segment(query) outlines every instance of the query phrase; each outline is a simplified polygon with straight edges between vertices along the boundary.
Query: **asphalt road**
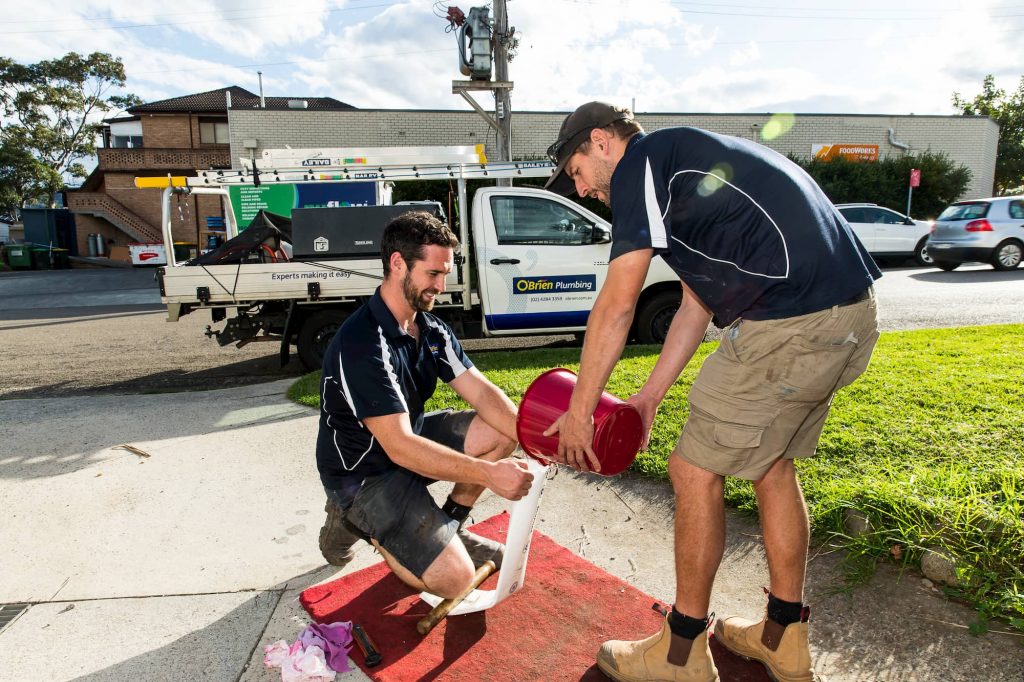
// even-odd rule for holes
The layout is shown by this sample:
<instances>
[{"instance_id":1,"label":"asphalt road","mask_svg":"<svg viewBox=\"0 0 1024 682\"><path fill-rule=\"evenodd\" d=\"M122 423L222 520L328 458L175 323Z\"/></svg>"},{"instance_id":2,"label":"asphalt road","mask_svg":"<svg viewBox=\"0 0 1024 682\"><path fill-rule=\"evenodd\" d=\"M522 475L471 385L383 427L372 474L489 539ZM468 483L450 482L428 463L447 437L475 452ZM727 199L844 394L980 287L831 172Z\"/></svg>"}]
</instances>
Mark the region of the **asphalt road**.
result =
<instances>
[{"instance_id":1,"label":"asphalt road","mask_svg":"<svg viewBox=\"0 0 1024 682\"><path fill-rule=\"evenodd\" d=\"M202 333L210 322L206 313L194 313L168 324L151 269L77 269L62 271L0 272L0 398L21 398L108 393L136 393L221 388L255 383L302 374L297 359L284 368L279 366L277 343L254 343L240 349L230 346L222 347ZM1024 270L997 272L986 266L969 266L950 272L921 268L888 268L876 286L882 328L888 331L909 329L1024 322ZM493 340L469 340L465 345L469 351L544 345L574 344L571 335Z\"/></svg>"}]
</instances>

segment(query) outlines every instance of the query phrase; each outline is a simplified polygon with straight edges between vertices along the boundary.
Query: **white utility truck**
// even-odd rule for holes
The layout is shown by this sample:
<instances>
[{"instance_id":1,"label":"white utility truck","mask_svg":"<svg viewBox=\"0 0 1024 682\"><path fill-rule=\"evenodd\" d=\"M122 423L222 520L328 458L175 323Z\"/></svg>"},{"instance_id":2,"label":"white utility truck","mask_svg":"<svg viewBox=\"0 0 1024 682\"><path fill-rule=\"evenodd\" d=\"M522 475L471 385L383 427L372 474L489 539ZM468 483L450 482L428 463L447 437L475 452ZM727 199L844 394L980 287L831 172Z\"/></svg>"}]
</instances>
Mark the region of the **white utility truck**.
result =
<instances>
[{"instance_id":1,"label":"white utility truck","mask_svg":"<svg viewBox=\"0 0 1024 682\"><path fill-rule=\"evenodd\" d=\"M373 163L382 158L393 162L396 157L365 150L286 150L288 167L270 165L272 158L236 171L199 171L197 177L137 178L137 187L163 187L163 229L168 265L157 270L162 302L167 305L169 322L197 310L210 310L213 323L225 322L221 331L207 330L221 345L268 341L280 342L282 364L288 362L292 344L307 369L319 369L324 350L345 317L371 296L383 277L379 238L383 225L357 225L357 238L338 239L338 230L374 212L369 208L320 208L320 221L299 234L298 212L293 212L292 252L273 243L257 250L260 260L223 264L181 263L175 258L170 218L174 198L191 194L221 195L228 240L239 233L228 191L231 185L257 186L270 183L378 182L377 196L388 196L389 183L411 180L444 180L457 185L454 229L462 245L444 294L439 296L433 312L447 321L461 338L572 333L581 333L606 275L611 242L609 223L565 197L534 187L483 187L475 192L469 212L466 180L549 178L554 166L545 161L513 162ZM632 337L643 343L662 343L682 295L678 278L660 258L653 261L637 307ZM421 205L439 214L437 203ZM335 234L317 234L318 224Z\"/></svg>"}]
</instances>

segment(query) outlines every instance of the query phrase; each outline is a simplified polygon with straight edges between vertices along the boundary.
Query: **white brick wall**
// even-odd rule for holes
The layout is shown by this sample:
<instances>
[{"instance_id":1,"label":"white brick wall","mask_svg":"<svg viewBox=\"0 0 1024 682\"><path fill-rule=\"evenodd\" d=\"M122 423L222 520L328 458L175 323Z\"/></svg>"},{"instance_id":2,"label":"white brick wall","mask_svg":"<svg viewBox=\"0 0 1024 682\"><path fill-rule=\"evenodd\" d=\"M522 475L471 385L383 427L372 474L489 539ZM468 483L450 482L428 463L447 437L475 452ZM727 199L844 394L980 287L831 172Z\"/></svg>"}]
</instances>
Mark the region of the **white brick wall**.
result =
<instances>
[{"instance_id":1,"label":"white brick wall","mask_svg":"<svg viewBox=\"0 0 1024 682\"><path fill-rule=\"evenodd\" d=\"M232 166L238 167L238 158L248 153L241 140L257 139L257 158L264 149L278 148L446 145L485 144L488 157L496 158L495 133L476 112L429 110L361 110L337 112L240 110L229 110ZM783 154L810 157L814 143L878 144L882 158L906 153L889 142L889 128L896 142L910 145L910 153L928 151L946 153L955 162L972 170L972 181L964 197L979 197L992 195L998 127L987 117L933 116L831 115L795 114L792 128L772 141L763 143ZM757 139L773 116L767 114L640 114L636 117L648 132L669 126L694 126L724 134ZM554 141L566 112L514 112L512 146L514 158L543 158L547 146Z\"/></svg>"}]
</instances>

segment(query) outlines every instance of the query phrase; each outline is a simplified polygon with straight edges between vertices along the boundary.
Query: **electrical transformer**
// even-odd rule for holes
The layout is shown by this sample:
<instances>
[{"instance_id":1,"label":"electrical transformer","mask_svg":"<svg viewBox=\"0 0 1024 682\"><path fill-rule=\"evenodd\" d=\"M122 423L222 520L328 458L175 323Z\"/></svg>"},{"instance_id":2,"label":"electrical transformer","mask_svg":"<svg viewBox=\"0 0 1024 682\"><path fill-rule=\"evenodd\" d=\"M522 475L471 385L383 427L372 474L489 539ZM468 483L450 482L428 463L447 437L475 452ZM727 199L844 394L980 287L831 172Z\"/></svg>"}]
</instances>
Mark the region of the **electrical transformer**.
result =
<instances>
[{"instance_id":1,"label":"electrical transformer","mask_svg":"<svg viewBox=\"0 0 1024 682\"><path fill-rule=\"evenodd\" d=\"M469 10L466 20L459 28L459 46L460 72L474 80L491 80L492 70L491 22L489 16L489 7L474 7Z\"/></svg>"}]
</instances>

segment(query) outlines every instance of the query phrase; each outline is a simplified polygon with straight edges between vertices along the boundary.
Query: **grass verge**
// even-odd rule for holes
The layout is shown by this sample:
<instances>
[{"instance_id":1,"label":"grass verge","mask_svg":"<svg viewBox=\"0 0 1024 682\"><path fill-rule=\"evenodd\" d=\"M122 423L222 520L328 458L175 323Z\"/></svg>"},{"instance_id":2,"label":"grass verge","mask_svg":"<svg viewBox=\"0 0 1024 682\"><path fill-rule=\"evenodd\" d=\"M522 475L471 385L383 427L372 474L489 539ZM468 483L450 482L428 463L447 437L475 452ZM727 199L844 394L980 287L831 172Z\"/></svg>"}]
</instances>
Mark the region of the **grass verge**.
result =
<instances>
[{"instance_id":1,"label":"grass verge","mask_svg":"<svg viewBox=\"0 0 1024 682\"><path fill-rule=\"evenodd\" d=\"M852 582L868 579L877 560L893 561L902 566L918 566L922 554L931 547L954 557L960 587L947 589L948 595L974 605L979 615L973 629L983 631L989 618L1005 619L1015 630L1024 630L1024 325L1004 325L882 334L869 370L854 384L837 394L815 458L797 462L816 536L848 551L848 577ZM686 396L702 361L718 344L705 343L661 405L649 449L638 457L632 468L655 478L667 478L667 461L689 412ZM558 365L578 370L578 348L525 350L474 354L475 364L517 403L530 382L543 371ZM656 362L659 347L629 346L609 382L608 391L624 398L639 389ZM757 512L751 484L727 478L726 502L742 511ZM318 372L301 378L287 393L292 400L315 407L319 405ZM846 533L845 520L851 510L867 518L869 531L858 535ZM427 408L462 405L457 396L442 385Z\"/></svg>"}]
</instances>

